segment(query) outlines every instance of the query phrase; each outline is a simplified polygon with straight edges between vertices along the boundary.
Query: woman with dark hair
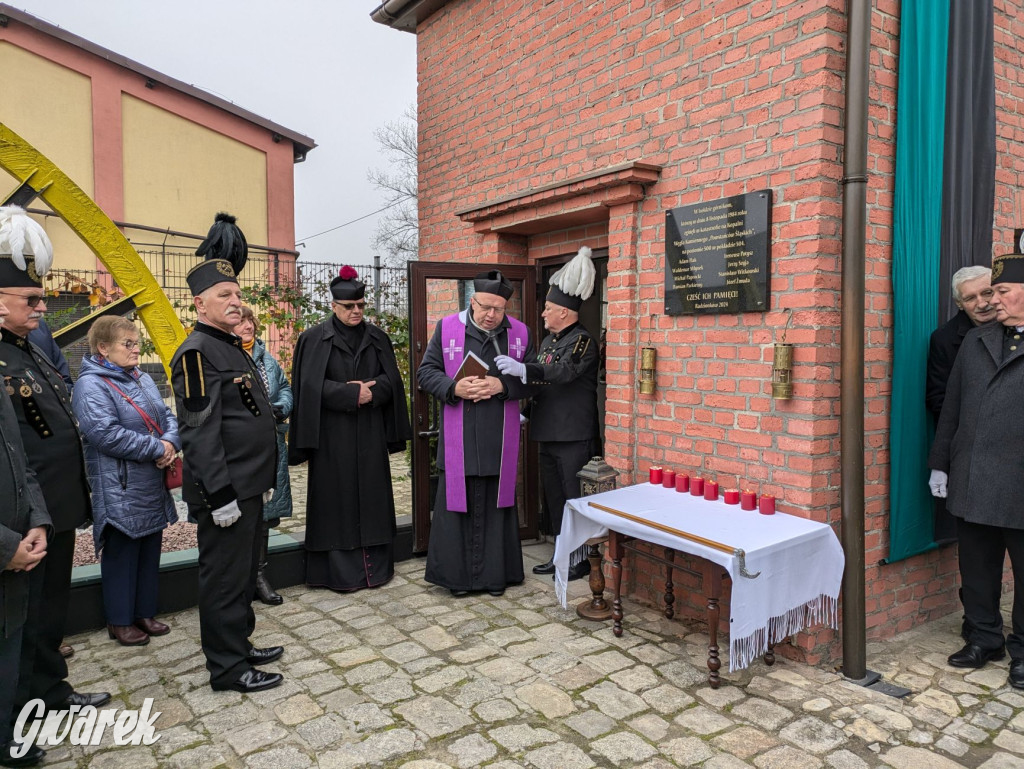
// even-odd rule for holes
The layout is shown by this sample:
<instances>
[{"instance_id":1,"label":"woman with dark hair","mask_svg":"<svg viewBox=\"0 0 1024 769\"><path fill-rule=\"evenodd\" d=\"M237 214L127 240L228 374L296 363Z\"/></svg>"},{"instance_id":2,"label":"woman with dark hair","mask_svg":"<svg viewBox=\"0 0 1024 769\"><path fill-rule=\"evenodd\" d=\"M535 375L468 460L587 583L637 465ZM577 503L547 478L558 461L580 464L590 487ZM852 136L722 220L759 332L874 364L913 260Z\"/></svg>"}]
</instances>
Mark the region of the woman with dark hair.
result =
<instances>
[{"instance_id":1,"label":"woman with dark hair","mask_svg":"<svg viewBox=\"0 0 1024 769\"><path fill-rule=\"evenodd\" d=\"M287 459L286 437L288 432L287 421L293 407L293 399L291 387L281 366L258 337L259 325L251 308L247 306L241 306L242 321L235 327L235 333L241 337L243 349L250 354L267 389L277 423L277 439L278 461L276 483L271 501L264 505L256 589L256 597L266 605L280 605L284 598L276 592L270 583L265 572L270 529L280 525L280 518L292 517L292 501Z\"/></svg>"},{"instance_id":2,"label":"woman with dark hair","mask_svg":"<svg viewBox=\"0 0 1024 769\"><path fill-rule=\"evenodd\" d=\"M176 508L165 483L165 468L173 462L181 446L176 418L161 398L153 379L139 368L139 333L134 323L126 318L107 316L94 321L88 336L91 354L84 358L73 396L73 406L85 443L86 468L92 489L95 548L101 559L102 588L109 637L126 646L147 645L150 636L166 634L171 628L153 618L157 608L158 575L163 528L177 520Z\"/></svg>"}]
</instances>

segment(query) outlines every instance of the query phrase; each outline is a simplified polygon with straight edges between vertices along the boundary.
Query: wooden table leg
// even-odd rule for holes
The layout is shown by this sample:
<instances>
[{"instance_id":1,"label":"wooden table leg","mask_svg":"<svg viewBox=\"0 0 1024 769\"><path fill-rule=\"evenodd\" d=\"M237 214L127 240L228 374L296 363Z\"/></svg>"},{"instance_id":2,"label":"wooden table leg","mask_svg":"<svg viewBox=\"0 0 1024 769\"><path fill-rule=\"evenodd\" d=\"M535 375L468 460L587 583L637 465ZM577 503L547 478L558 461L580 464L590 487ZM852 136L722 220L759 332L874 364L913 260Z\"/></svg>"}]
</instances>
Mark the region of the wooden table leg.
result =
<instances>
[{"instance_id":1,"label":"wooden table leg","mask_svg":"<svg viewBox=\"0 0 1024 769\"><path fill-rule=\"evenodd\" d=\"M588 557L591 567L589 578L589 587L592 593L592 598L581 602L576 609L577 615L584 619L595 621L603 621L609 619L612 615L612 609L604 598L605 582L602 566L602 555L598 544L590 544Z\"/></svg>"},{"instance_id":2,"label":"wooden table leg","mask_svg":"<svg viewBox=\"0 0 1024 769\"><path fill-rule=\"evenodd\" d=\"M622 627L623 611L621 597L622 566L621 564L623 552L618 534L613 531L609 531L609 556L612 562L613 601L612 606L613 634L617 637L621 637L623 632Z\"/></svg>"},{"instance_id":3,"label":"wooden table leg","mask_svg":"<svg viewBox=\"0 0 1024 769\"><path fill-rule=\"evenodd\" d=\"M673 564L675 551L670 548L665 548L664 554L666 559L669 563L667 570L664 599L665 603L664 616L670 621L674 616L674 603Z\"/></svg>"},{"instance_id":4,"label":"wooden table leg","mask_svg":"<svg viewBox=\"0 0 1024 769\"><path fill-rule=\"evenodd\" d=\"M720 615L720 608L719 604L722 582L721 567L708 561L704 567L704 576L705 590L707 597L707 614L709 641L707 665L709 670L708 682L712 689L717 689L720 685L719 670L721 666L718 643L718 630Z\"/></svg>"}]
</instances>

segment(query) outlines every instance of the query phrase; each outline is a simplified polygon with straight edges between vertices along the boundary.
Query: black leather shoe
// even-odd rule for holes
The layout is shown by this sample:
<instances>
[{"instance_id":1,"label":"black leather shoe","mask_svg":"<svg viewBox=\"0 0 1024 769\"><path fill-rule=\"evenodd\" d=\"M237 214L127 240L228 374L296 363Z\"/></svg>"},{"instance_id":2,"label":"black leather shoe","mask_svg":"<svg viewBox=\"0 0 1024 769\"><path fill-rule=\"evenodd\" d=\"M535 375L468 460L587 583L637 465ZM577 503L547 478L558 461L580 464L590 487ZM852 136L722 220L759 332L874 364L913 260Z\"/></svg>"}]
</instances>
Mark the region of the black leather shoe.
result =
<instances>
[{"instance_id":1,"label":"black leather shoe","mask_svg":"<svg viewBox=\"0 0 1024 769\"><path fill-rule=\"evenodd\" d=\"M35 745L30 746L26 753L18 758L13 758L12 751L16 748L20 748L19 744L12 741L0 748L0 766L5 767L26 767L33 766L39 763L46 754L44 750Z\"/></svg>"},{"instance_id":2,"label":"black leather shoe","mask_svg":"<svg viewBox=\"0 0 1024 769\"><path fill-rule=\"evenodd\" d=\"M498 597L502 596L505 592L504 588L500 589L496 589L487 591L491 596Z\"/></svg>"},{"instance_id":3,"label":"black leather shoe","mask_svg":"<svg viewBox=\"0 0 1024 769\"><path fill-rule=\"evenodd\" d=\"M251 664L256 665L272 662L280 658L284 652L284 646L274 646L260 649L260 648L251 647L246 660Z\"/></svg>"},{"instance_id":4,"label":"black leather shoe","mask_svg":"<svg viewBox=\"0 0 1024 769\"><path fill-rule=\"evenodd\" d=\"M111 694L106 692L92 693L85 693L73 692L60 704L50 710L64 710L76 705L80 707L91 706L99 708L111 701Z\"/></svg>"},{"instance_id":5,"label":"black leather shoe","mask_svg":"<svg viewBox=\"0 0 1024 769\"><path fill-rule=\"evenodd\" d=\"M584 560L569 568L568 573L568 580L570 581L580 579L590 574L591 568L589 560Z\"/></svg>"},{"instance_id":6,"label":"black leather shoe","mask_svg":"<svg viewBox=\"0 0 1024 769\"><path fill-rule=\"evenodd\" d=\"M988 661L999 660L1005 658L1005 646L1001 646L995 649L987 650L969 642L957 652L949 656L947 663L951 666L961 668L982 668Z\"/></svg>"},{"instance_id":7,"label":"black leather shoe","mask_svg":"<svg viewBox=\"0 0 1024 769\"><path fill-rule=\"evenodd\" d=\"M1010 664L1009 671L1008 682L1013 688L1020 689L1024 689L1024 659L1013 659Z\"/></svg>"},{"instance_id":8,"label":"black leather shoe","mask_svg":"<svg viewBox=\"0 0 1024 769\"><path fill-rule=\"evenodd\" d=\"M550 560L543 564L537 565L532 568L532 573L540 575L553 574L555 570L555 567L552 560Z\"/></svg>"},{"instance_id":9,"label":"black leather shoe","mask_svg":"<svg viewBox=\"0 0 1024 769\"><path fill-rule=\"evenodd\" d=\"M254 668L243 674L240 678L228 685L211 685L214 690L232 690L244 693L253 693L276 687L283 681L283 675L275 673L270 673Z\"/></svg>"},{"instance_id":10,"label":"black leather shoe","mask_svg":"<svg viewBox=\"0 0 1024 769\"><path fill-rule=\"evenodd\" d=\"M459 598L467 596L470 592L467 590L450 589L450 592L453 597Z\"/></svg>"}]
</instances>

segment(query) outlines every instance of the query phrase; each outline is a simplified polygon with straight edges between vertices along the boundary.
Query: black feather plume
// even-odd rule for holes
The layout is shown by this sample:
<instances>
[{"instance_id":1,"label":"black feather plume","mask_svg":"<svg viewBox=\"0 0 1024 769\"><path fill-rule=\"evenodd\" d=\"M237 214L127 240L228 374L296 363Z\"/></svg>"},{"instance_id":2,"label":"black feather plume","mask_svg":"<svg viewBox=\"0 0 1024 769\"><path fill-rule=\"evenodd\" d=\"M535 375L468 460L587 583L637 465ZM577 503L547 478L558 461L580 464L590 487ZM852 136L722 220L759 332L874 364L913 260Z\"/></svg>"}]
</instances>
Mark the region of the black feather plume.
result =
<instances>
[{"instance_id":1,"label":"black feather plume","mask_svg":"<svg viewBox=\"0 0 1024 769\"><path fill-rule=\"evenodd\" d=\"M246 262L248 249L246 239L241 229L235 224L236 218L229 214L221 212L216 215L214 223L211 227L206 238L197 249L196 254L211 259L224 259L230 262L236 275L240 273Z\"/></svg>"}]
</instances>

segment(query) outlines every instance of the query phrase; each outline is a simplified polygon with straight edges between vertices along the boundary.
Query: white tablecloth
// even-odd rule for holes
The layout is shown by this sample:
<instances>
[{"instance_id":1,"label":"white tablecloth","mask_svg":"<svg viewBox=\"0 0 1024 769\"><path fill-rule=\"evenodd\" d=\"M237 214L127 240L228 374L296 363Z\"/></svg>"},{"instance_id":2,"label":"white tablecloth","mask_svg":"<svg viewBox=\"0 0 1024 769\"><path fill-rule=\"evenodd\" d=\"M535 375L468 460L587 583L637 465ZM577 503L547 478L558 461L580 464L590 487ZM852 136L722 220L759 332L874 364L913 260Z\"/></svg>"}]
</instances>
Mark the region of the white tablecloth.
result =
<instances>
[{"instance_id":1,"label":"white tablecloth","mask_svg":"<svg viewBox=\"0 0 1024 769\"><path fill-rule=\"evenodd\" d=\"M622 534L702 557L725 568L732 579L730 629L730 671L741 669L766 651L769 642L776 643L811 625L821 623L837 627L837 604L845 557L832 528L826 525L783 513L767 516L719 501L715 502L646 482L567 502L554 556L556 593L562 605L566 606L567 575L570 553L591 538L606 535L609 528ZM592 507L592 502L744 551L748 574L761 573L754 579L741 576L738 557Z\"/></svg>"}]
</instances>

